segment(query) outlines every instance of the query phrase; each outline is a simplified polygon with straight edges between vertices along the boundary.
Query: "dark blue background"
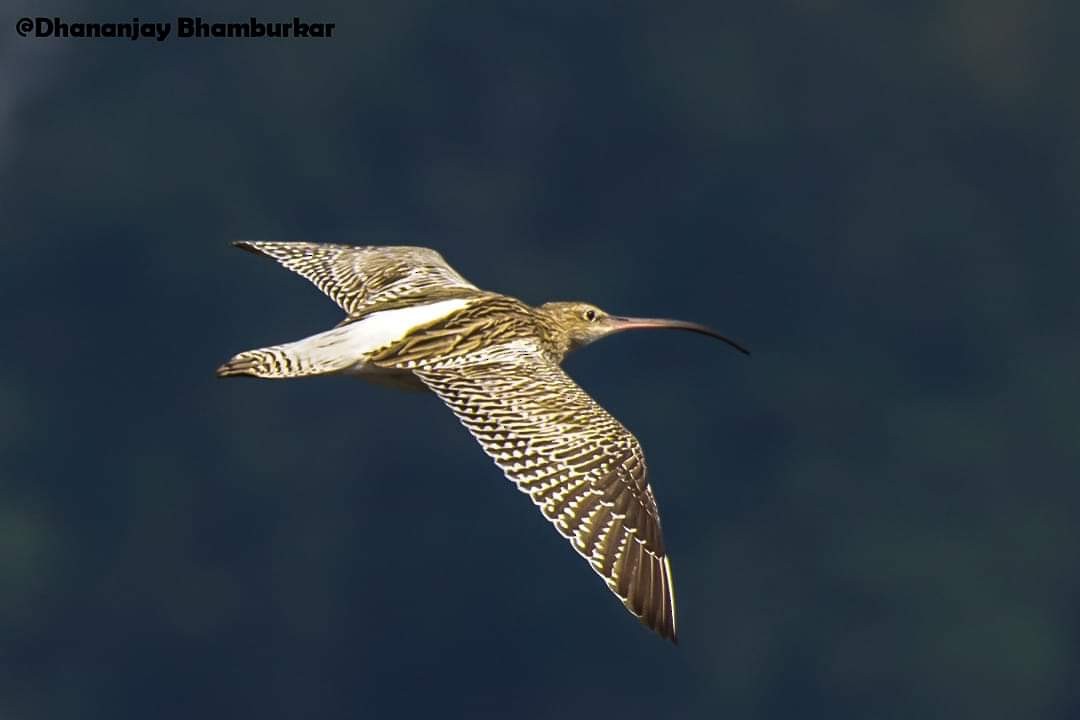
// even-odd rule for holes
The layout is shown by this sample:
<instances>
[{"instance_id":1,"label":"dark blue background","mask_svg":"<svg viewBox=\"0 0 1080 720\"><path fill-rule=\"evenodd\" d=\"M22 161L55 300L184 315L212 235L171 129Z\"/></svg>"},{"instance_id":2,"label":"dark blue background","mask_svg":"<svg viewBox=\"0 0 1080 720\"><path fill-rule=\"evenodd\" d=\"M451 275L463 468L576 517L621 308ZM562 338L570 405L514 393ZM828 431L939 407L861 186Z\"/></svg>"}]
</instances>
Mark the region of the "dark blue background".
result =
<instances>
[{"instance_id":1,"label":"dark blue background","mask_svg":"<svg viewBox=\"0 0 1080 720\"><path fill-rule=\"evenodd\" d=\"M1073 717L1080 713L1078 515L1080 184L1080 5L1062 0L951 0L905 3L793 0L761 3L261 3L9 3L0 14L0 308L0 717L17 719L230 717L753 718ZM282 383L215 380L212 370L233 352L320 332L340 319L335 307L295 275L228 246L235 238L435 246L472 282L534 302L583 298L614 312L701 320L748 343L752 359L690 334L638 333L607 340L570 358L567 369L645 445L676 571L682 643L677 649L641 629L436 400L337 378ZM48 40L17 37L17 17L56 14L67 20L305 18L338 24L330 40Z\"/></svg>"}]
</instances>

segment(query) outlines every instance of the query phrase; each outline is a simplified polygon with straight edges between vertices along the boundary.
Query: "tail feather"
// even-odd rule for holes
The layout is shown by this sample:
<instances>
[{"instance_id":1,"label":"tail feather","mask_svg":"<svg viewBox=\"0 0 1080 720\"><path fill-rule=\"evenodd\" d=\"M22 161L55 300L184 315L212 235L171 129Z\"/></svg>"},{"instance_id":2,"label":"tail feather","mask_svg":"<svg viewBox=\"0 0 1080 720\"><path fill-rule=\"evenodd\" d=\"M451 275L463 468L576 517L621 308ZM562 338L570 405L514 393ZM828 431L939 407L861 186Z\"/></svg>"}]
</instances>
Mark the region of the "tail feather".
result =
<instances>
[{"instance_id":1,"label":"tail feather","mask_svg":"<svg viewBox=\"0 0 1080 720\"><path fill-rule=\"evenodd\" d=\"M287 359L288 355L284 353L280 353L278 348L263 348L239 353L223 364L216 371L217 377L243 376L243 375L266 378L277 378L292 377L293 375L288 369Z\"/></svg>"},{"instance_id":2,"label":"tail feather","mask_svg":"<svg viewBox=\"0 0 1080 720\"><path fill-rule=\"evenodd\" d=\"M341 371L353 364L356 360L319 351L323 349L303 341L298 342L250 350L239 353L218 368L216 372L218 377L242 376L275 379L292 378L333 373Z\"/></svg>"}]
</instances>

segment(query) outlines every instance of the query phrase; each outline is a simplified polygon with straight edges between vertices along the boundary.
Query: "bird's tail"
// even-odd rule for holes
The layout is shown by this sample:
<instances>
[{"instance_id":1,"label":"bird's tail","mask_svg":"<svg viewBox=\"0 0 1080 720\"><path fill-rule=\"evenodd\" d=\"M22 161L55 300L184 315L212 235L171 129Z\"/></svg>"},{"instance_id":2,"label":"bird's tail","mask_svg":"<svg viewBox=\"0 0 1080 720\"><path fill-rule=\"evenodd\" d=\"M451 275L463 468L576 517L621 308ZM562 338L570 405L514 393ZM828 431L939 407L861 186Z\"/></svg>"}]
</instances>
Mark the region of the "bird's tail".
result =
<instances>
[{"instance_id":1,"label":"bird's tail","mask_svg":"<svg viewBox=\"0 0 1080 720\"><path fill-rule=\"evenodd\" d=\"M224 377L245 375L262 378L281 379L327 374L342 371L355 363L355 359L342 354L332 352L332 344L325 343L325 333L294 342L244 351L234 356L216 370L217 377Z\"/></svg>"}]
</instances>

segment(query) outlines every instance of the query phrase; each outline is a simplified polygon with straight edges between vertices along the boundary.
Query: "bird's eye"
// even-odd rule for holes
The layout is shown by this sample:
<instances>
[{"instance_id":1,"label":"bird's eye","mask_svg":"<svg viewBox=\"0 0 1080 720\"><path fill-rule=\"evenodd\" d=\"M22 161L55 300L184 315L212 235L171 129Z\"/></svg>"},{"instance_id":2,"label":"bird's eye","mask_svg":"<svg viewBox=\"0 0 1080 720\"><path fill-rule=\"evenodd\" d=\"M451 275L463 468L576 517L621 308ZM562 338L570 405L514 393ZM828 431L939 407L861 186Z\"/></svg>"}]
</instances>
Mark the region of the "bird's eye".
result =
<instances>
[{"instance_id":1,"label":"bird's eye","mask_svg":"<svg viewBox=\"0 0 1080 720\"><path fill-rule=\"evenodd\" d=\"M597 316L596 310L589 309L585 311L583 316L586 320L591 322L596 320Z\"/></svg>"}]
</instances>

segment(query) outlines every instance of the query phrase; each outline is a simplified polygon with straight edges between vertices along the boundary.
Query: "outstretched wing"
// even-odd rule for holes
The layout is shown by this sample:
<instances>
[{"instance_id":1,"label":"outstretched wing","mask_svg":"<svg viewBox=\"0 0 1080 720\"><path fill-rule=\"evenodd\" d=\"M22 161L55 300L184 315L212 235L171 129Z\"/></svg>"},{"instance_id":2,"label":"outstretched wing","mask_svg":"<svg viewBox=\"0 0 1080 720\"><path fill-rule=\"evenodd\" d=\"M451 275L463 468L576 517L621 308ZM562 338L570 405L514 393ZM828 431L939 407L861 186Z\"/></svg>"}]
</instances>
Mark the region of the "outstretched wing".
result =
<instances>
[{"instance_id":1,"label":"outstretched wing","mask_svg":"<svg viewBox=\"0 0 1080 720\"><path fill-rule=\"evenodd\" d=\"M427 248L400 246L353 246L299 242L240 242L233 243L241 249L268 256L310 281L342 308L350 316L360 315L369 307L391 303L414 296L426 295L437 289L478 290L448 265L438 252Z\"/></svg>"},{"instance_id":2,"label":"outstretched wing","mask_svg":"<svg viewBox=\"0 0 1080 720\"><path fill-rule=\"evenodd\" d=\"M676 641L676 620L670 563L664 547L656 501L649 485L643 452L636 438L559 368L528 343L516 343L493 353L476 353L439 366L415 368L414 373L446 403L510 479L526 494L622 600L627 609L663 637Z\"/></svg>"}]
</instances>

